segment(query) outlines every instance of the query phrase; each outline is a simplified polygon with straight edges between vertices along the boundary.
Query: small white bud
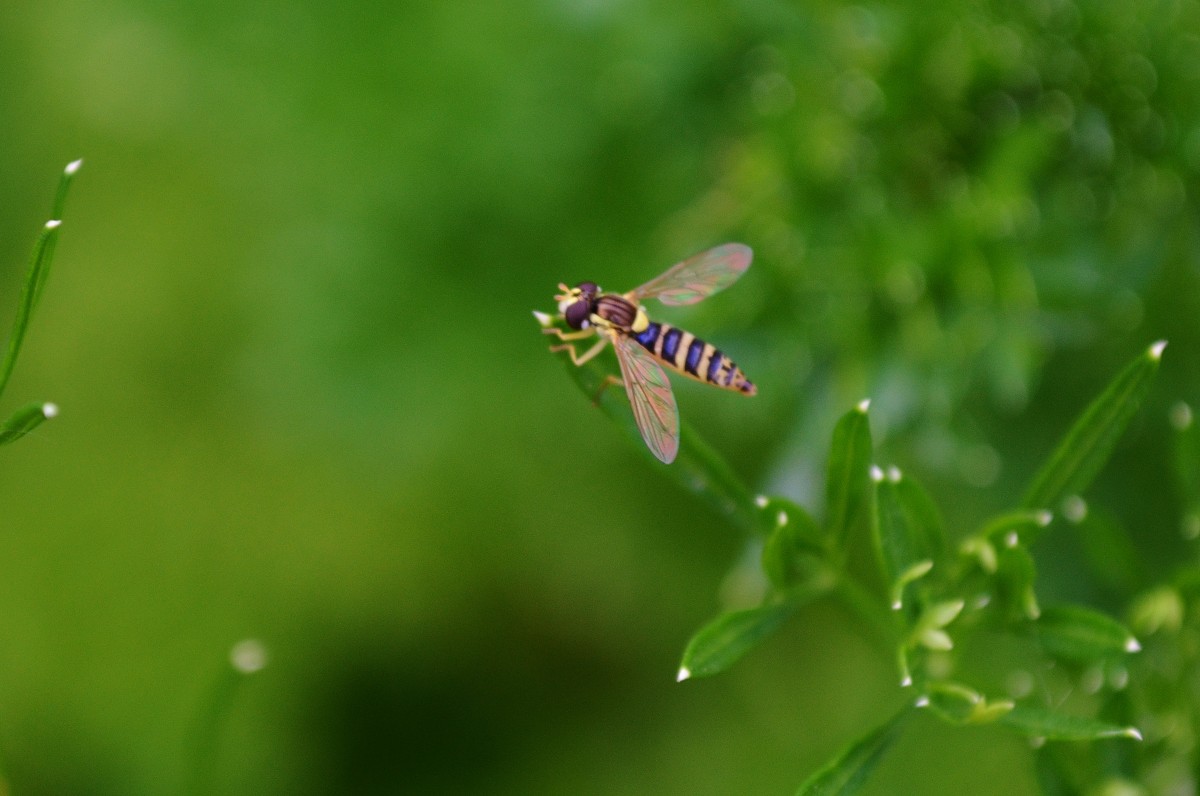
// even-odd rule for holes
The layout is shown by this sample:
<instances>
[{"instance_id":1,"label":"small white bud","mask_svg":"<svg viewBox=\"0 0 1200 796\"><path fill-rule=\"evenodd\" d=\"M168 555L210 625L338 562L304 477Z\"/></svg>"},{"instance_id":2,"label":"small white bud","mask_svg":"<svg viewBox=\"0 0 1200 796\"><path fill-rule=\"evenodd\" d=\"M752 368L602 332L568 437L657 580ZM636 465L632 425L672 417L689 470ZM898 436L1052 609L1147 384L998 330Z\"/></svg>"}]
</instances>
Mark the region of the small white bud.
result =
<instances>
[{"instance_id":1,"label":"small white bud","mask_svg":"<svg viewBox=\"0 0 1200 796\"><path fill-rule=\"evenodd\" d=\"M264 668L267 662L267 651L262 642L256 639L246 639L234 645L230 652L230 662L234 669L244 674L251 674Z\"/></svg>"}]
</instances>

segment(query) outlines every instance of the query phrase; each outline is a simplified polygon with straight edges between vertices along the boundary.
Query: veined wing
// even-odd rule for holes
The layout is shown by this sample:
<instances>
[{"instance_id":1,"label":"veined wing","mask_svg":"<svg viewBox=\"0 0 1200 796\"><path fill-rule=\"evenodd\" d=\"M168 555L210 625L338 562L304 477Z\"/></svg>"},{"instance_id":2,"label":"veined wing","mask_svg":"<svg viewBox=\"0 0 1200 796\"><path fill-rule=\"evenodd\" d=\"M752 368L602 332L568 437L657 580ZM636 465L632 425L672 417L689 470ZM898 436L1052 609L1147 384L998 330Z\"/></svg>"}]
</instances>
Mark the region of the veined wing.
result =
<instances>
[{"instance_id":1,"label":"veined wing","mask_svg":"<svg viewBox=\"0 0 1200 796\"><path fill-rule=\"evenodd\" d=\"M731 285L745 272L751 263L752 251L748 246L738 243L728 243L703 252L676 264L659 276L635 289L632 294L638 300L656 298L668 305L689 305Z\"/></svg>"},{"instance_id":2,"label":"veined wing","mask_svg":"<svg viewBox=\"0 0 1200 796\"><path fill-rule=\"evenodd\" d=\"M676 458L679 441L679 423L677 407L667 375L653 357L633 339L623 334L613 334L613 342L623 379L637 425L645 442L657 458L668 464Z\"/></svg>"}]
</instances>

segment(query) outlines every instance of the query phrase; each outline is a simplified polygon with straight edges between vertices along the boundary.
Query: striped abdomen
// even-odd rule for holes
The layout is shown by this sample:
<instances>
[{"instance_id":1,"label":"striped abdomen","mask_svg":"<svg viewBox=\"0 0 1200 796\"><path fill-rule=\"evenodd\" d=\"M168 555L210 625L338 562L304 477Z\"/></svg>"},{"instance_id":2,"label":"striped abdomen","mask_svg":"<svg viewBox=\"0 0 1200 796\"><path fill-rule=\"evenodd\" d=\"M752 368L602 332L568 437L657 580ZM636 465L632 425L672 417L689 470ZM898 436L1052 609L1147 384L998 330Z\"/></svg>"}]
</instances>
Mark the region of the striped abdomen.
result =
<instances>
[{"instance_id":1,"label":"striped abdomen","mask_svg":"<svg viewBox=\"0 0 1200 796\"><path fill-rule=\"evenodd\" d=\"M651 322L642 333L631 333L634 339L666 365L681 374L720 387L751 395L756 394L756 387L733 361L714 346L701 340L690 333L666 323Z\"/></svg>"}]
</instances>

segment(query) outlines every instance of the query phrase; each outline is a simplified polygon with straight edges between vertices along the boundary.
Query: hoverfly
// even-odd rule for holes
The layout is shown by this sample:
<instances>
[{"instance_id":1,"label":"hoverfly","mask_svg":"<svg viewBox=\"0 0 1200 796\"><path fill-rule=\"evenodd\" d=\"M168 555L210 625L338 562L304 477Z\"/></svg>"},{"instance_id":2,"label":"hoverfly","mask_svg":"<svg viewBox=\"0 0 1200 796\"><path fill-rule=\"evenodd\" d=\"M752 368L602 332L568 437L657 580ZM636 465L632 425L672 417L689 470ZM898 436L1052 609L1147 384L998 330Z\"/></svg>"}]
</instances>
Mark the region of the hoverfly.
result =
<instances>
[{"instance_id":1,"label":"hoverfly","mask_svg":"<svg viewBox=\"0 0 1200 796\"><path fill-rule=\"evenodd\" d=\"M558 311L571 332L555 327L543 328L544 333L556 335L564 343L551 347L551 352L567 351L576 367L585 364L611 343L617 356L622 378L609 377L605 385L623 382L642 437L654 455L665 463L672 463L678 451L679 425L677 406L669 382L660 364L682 375L746 395L756 395L756 387L731 359L712 345L670 324L650 321L641 302L654 297L666 305L691 305L732 284L748 269L752 256L751 248L739 243L729 243L711 249L674 265L658 277L625 294L603 292L594 282L583 282L572 288L559 284ZM577 354L573 343L596 335L600 339L582 355Z\"/></svg>"}]
</instances>

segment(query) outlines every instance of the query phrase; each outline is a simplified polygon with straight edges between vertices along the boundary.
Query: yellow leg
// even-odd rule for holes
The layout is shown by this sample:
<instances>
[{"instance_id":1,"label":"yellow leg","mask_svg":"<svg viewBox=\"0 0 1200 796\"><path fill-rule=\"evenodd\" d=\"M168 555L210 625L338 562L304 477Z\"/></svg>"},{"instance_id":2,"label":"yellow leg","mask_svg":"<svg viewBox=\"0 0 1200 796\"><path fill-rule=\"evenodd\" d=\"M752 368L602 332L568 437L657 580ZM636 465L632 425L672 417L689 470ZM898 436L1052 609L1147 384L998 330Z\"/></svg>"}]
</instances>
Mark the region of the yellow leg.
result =
<instances>
[{"instance_id":1,"label":"yellow leg","mask_svg":"<svg viewBox=\"0 0 1200 796\"><path fill-rule=\"evenodd\" d=\"M589 361L600 353L600 352L609 341L606 337L601 337L594 346L582 355L577 355L574 346L569 342L559 345L550 347L550 351L555 353L563 351L567 351L573 364L577 366L581 366ZM566 336L561 339L568 339Z\"/></svg>"},{"instance_id":2,"label":"yellow leg","mask_svg":"<svg viewBox=\"0 0 1200 796\"><path fill-rule=\"evenodd\" d=\"M584 339L595 334L594 329L586 329L569 332L563 332L559 327L548 327L541 330L543 334L552 334L564 341L572 341Z\"/></svg>"},{"instance_id":3,"label":"yellow leg","mask_svg":"<svg viewBox=\"0 0 1200 796\"><path fill-rule=\"evenodd\" d=\"M603 381L599 388L593 396L593 405L598 405L601 398L604 393L609 387L616 386L624 386L622 379L612 374L608 374Z\"/></svg>"}]
</instances>

